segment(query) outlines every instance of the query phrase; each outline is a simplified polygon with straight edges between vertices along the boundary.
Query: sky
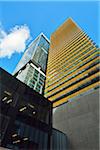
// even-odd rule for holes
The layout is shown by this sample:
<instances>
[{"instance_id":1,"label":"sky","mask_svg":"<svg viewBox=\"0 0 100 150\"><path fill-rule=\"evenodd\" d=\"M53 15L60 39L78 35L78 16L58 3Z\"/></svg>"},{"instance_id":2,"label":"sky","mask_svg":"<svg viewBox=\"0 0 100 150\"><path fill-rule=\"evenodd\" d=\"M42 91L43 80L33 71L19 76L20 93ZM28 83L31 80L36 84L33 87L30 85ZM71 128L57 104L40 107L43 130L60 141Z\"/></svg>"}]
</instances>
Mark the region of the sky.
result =
<instances>
[{"instance_id":1,"label":"sky","mask_svg":"<svg viewBox=\"0 0 100 150\"><path fill-rule=\"evenodd\" d=\"M49 38L52 33L53 32L67 19L70 17L92 38L97 45L100 45L99 41L99 25L100 27L99 20L99 2L97 1L44 1L26 1L18 2L20 1L13 2L9 1L3 2L0 1L0 66L8 72L11 73L13 72L18 62L22 56L25 50L29 43L33 40L42 32Z\"/></svg>"}]
</instances>

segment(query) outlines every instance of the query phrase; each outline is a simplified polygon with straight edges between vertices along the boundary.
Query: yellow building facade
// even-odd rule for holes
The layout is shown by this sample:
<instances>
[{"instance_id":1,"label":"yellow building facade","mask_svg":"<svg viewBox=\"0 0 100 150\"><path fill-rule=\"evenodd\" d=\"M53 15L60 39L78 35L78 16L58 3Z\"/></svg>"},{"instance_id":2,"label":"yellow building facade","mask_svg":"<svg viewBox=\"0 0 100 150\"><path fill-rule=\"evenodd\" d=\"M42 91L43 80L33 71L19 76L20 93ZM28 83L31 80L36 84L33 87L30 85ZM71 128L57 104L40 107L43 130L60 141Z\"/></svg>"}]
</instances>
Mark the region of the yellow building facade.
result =
<instances>
[{"instance_id":1,"label":"yellow building facade","mask_svg":"<svg viewBox=\"0 0 100 150\"><path fill-rule=\"evenodd\" d=\"M46 77L45 92L45 97L46 97L51 101L53 101L53 107L56 107L79 95L81 95L88 91L97 89L99 86L99 49L81 28L77 26L75 22L70 18L66 21L66 22L59 27L54 33L52 33L50 41L51 41L51 45L50 46L48 60Z\"/></svg>"}]
</instances>

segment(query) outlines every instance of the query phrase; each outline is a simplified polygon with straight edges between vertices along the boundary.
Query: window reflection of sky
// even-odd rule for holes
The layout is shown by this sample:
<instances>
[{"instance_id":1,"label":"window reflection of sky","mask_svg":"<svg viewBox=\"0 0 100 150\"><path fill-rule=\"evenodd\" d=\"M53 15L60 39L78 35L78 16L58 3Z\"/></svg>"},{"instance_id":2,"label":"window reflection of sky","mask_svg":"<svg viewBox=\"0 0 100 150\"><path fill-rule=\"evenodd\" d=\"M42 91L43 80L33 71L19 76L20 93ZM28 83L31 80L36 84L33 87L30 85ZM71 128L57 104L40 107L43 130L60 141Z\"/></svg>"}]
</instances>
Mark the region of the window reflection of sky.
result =
<instances>
[{"instance_id":1,"label":"window reflection of sky","mask_svg":"<svg viewBox=\"0 0 100 150\"><path fill-rule=\"evenodd\" d=\"M14 72L15 73L19 70L28 62L30 61L28 60L32 60L36 63L41 67L44 72L46 68L46 65L47 55L49 47L49 43L45 38L43 35L41 35L37 38L36 39L36 40L31 43L28 48L23 55L16 68Z\"/></svg>"}]
</instances>

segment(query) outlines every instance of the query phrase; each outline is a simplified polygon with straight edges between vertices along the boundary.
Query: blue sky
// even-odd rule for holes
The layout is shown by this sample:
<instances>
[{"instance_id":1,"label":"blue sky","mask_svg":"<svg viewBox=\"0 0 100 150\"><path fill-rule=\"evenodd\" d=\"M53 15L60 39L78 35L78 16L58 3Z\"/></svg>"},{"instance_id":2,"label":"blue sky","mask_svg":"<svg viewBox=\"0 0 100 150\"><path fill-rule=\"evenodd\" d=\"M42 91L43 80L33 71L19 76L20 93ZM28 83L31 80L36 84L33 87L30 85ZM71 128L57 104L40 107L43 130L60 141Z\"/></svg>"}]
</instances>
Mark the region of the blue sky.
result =
<instances>
[{"instance_id":1,"label":"blue sky","mask_svg":"<svg viewBox=\"0 0 100 150\"><path fill-rule=\"evenodd\" d=\"M51 33L55 31L57 27L58 27L69 17L71 17L98 45L99 43L99 9L98 2L94 1L76 1L78 2L72 1L63 1L59 2L55 1L50 2L38 2L40 1L35 2L30 1L28 2L0 2L0 22L4 31L8 34L10 30L16 26L22 26L26 24L28 27L30 31L31 38L30 42L35 38L42 32L49 38L50 38ZM6 57L0 58L0 66L10 73L12 73L15 68L16 65L20 59L23 53L19 53L14 53L10 58ZM12 41L15 42L17 41Z\"/></svg>"}]
</instances>

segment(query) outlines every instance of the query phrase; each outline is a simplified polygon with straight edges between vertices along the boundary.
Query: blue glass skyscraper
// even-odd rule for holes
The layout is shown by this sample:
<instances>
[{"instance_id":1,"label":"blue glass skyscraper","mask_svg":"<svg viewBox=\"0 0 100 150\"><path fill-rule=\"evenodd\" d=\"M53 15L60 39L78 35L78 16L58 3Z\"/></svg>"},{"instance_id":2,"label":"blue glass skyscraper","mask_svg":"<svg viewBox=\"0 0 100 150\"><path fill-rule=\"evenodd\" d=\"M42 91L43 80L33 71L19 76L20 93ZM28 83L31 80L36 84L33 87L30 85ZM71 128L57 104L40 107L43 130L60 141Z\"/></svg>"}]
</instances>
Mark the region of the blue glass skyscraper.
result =
<instances>
[{"instance_id":1,"label":"blue glass skyscraper","mask_svg":"<svg viewBox=\"0 0 100 150\"><path fill-rule=\"evenodd\" d=\"M50 43L47 37L42 33L28 46L28 47L24 53L21 59L17 65L14 71L13 75L14 75L21 81L28 85L35 90L41 94L43 92L43 88L45 79L45 74L47 63L48 51Z\"/></svg>"}]
</instances>

